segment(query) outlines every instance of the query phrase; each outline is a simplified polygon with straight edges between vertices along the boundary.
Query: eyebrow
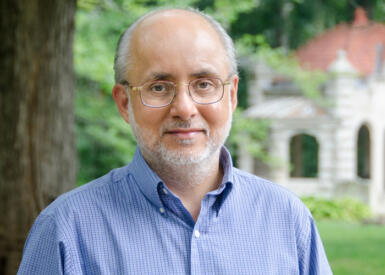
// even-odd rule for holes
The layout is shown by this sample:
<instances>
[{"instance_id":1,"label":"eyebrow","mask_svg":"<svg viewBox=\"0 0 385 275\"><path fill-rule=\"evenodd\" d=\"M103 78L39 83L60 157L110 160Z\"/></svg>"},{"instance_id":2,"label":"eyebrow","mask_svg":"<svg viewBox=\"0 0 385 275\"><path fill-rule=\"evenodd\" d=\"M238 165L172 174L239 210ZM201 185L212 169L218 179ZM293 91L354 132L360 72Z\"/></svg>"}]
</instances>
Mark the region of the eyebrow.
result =
<instances>
[{"instance_id":1,"label":"eyebrow","mask_svg":"<svg viewBox=\"0 0 385 275\"><path fill-rule=\"evenodd\" d=\"M190 75L196 78L209 77L213 77L220 78L219 74L212 71L207 70L203 70L192 74Z\"/></svg>"},{"instance_id":2,"label":"eyebrow","mask_svg":"<svg viewBox=\"0 0 385 275\"><path fill-rule=\"evenodd\" d=\"M163 72L153 72L149 74L149 75L146 79L146 81L169 80L173 80L176 78L172 74ZM191 74L190 73L190 77L194 78L213 77L220 78L220 76L219 74L209 70L202 70L200 71L195 72Z\"/></svg>"},{"instance_id":3,"label":"eyebrow","mask_svg":"<svg viewBox=\"0 0 385 275\"><path fill-rule=\"evenodd\" d=\"M147 81L152 80L168 80L173 78L173 76L172 75L168 73L158 72L154 72L152 73L147 77Z\"/></svg>"}]
</instances>

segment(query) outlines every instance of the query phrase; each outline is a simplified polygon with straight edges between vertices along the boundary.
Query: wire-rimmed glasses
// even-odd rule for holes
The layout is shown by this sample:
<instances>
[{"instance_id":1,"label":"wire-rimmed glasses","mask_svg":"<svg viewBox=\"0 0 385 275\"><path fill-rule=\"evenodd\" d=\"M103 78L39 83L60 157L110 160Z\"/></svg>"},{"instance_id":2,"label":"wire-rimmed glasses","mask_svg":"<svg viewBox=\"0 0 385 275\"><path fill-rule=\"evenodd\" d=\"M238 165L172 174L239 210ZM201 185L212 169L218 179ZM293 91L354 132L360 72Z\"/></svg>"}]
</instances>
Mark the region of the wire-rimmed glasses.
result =
<instances>
[{"instance_id":1,"label":"wire-rimmed glasses","mask_svg":"<svg viewBox=\"0 0 385 275\"><path fill-rule=\"evenodd\" d=\"M139 91L141 100L143 105L154 108L160 108L169 105L175 97L177 84L171 81L157 80L149 81L140 86L131 86L126 80L123 84L134 91ZM218 78L206 77L208 78L200 78L191 80L188 84L188 88L189 94L193 101L198 104L205 105L212 104L218 102L223 98L224 92L224 86L230 84L229 80L225 82Z\"/></svg>"}]
</instances>

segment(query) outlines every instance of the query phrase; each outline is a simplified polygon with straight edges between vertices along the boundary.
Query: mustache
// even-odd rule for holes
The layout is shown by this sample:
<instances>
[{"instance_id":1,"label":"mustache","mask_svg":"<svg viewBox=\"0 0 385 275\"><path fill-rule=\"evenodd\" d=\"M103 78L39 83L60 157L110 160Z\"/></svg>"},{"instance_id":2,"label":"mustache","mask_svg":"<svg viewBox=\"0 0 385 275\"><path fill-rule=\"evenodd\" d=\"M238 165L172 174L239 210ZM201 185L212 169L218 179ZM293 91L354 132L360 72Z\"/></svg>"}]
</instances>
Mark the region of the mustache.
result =
<instances>
[{"instance_id":1,"label":"mustache","mask_svg":"<svg viewBox=\"0 0 385 275\"><path fill-rule=\"evenodd\" d=\"M168 123L161 128L161 134L163 135L164 133L176 128L187 129L191 128L195 128L204 130L208 135L209 131L209 128L207 124L205 123L199 122L195 123L190 120L176 120Z\"/></svg>"}]
</instances>

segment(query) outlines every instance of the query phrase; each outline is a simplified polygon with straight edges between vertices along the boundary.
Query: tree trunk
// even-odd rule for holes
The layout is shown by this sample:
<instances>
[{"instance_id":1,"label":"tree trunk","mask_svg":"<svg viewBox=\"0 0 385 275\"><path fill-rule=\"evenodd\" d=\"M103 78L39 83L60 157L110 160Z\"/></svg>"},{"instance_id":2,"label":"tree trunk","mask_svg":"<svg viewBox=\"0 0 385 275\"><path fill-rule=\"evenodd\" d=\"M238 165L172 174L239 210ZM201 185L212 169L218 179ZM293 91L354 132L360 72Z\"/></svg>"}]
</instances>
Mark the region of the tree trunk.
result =
<instances>
[{"instance_id":1,"label":"tree trunk","mask_svg":"<svg viewBox=\"0 0 385 275\"><path fill-rule=\"evenodd\" d=\"M73 60L72 47L74 27L75 0L2 0L0 6L0 114L0 275L16 274L26 236L34 220L41 210L56 197L74 186L75 178L75 157L73 111L74 89Z\"/></svg>"}]
</instances>

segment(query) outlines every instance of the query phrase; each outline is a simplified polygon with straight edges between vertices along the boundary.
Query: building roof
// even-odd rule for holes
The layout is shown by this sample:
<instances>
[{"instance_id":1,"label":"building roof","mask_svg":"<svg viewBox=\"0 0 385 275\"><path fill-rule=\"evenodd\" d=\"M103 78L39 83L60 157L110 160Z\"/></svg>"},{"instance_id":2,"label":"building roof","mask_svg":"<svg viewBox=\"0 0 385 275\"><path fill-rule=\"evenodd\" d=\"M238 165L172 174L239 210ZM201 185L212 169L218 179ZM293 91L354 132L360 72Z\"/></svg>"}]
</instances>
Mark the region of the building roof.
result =
<instances>
[{"instance_id":1,"label":"building roof","mask_svg":"<svg viewBox=\"0 0 385 275\"><path fill-rule=\"evenodd\" d=\"M346 56L348 60L359 73L366 76L372 73L376 67L379 54L379 44L383 48L381 60L385 63L385 24L373 22L368 19L365 11L361 8L357 8L355 12L355 19L351 24L343 23L340 24L309 41L297 50L296 54L302 66L307 69L318 69L326 71L332 63L337 57L338 51L342 50L346 52Z\"/></svg>"},{"instance_id":2,"label":"building roof","mask_svg":"<svg viewBox=\"0 0 385 275\"><path fill-rule=\"evenodd\" d=\"M326 110L320 107L310 100L306 98L297 96L293 96L291 97L281 97L267 100L260 104L251 107L245 111L245 115L250 118L280 119L305 119L312 118L325 117L329 115Z\"/></svg>"}]
</instances>

